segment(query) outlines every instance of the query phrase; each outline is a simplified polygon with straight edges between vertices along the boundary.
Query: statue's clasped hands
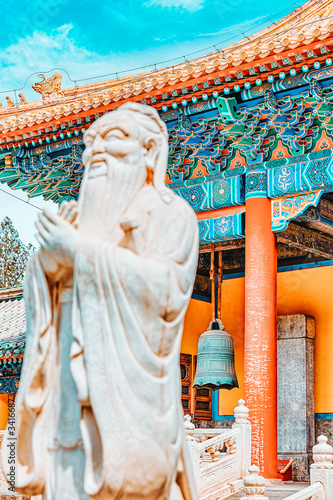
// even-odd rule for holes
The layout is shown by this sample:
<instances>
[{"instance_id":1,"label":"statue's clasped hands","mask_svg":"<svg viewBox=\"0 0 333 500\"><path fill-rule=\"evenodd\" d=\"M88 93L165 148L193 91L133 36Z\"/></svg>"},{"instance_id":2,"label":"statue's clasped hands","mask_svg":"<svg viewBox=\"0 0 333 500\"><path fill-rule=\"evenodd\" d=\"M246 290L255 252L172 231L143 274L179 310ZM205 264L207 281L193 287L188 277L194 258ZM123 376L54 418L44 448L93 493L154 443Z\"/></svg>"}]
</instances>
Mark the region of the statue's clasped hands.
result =
<instances>
[{"instance_id":1,"label":"statue's clasped hands","mask_svg":"<svg viewBox=\"0 0 333 500\"><path fill-rule=\"evenodd\" d=\"M54 214L48 210L44 210L39 216L39 219L36 225L38 232L36 238L41 246L41 250L51 255L54 260L63 265L71 267L74 257L77 239L76 221L78 212L76 201L64 202L61 206L58 214Z\"/></svg>"}]
</instances>

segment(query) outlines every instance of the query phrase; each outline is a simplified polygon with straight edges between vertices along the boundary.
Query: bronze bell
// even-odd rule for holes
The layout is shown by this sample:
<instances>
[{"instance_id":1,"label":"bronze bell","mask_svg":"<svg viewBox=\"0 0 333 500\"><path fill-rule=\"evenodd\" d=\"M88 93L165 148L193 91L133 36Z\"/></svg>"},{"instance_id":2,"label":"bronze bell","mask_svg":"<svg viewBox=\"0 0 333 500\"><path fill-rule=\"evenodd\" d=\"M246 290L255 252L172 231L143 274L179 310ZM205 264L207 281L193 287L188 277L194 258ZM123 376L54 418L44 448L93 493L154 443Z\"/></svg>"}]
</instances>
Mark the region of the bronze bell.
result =
<instances>
[{"instance_id":1,"label":"bronze bell","mask_svg":"<svg viewBox=\"0 0 333 500\"><path fill-rule=\"evenodd\" d=\"M200 335L198 343L197 360L196 372L193 387L204 387L212 390L221 389L231 389L235 387L239 387L235 370L234 357L234 351L233 340L230 334L225 331L225 328L220 319L216 319L216 322L211 321L207 331ZM217 323L219 330L212 330Z\"/></svg>"}]
</instances>

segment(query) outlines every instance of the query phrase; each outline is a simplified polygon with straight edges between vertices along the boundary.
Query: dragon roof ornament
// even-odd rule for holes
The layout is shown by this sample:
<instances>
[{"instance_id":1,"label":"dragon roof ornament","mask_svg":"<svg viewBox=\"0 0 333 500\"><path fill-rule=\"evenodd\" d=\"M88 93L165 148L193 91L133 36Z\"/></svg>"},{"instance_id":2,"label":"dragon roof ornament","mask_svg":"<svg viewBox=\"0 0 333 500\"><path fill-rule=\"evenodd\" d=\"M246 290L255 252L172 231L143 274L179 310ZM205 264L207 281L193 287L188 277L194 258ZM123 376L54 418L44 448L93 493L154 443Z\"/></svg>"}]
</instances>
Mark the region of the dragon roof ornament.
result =
<instances>
[{"instance_id":1,"label":"dragon roof ornament","mask_svg":"<svg viewBox=\"0 0 333 500\"><path fill-rule=\"evenodd\" d=\"M61 83L62 75L60 72L56 72L56 73L46 80L45 75L41 74L37 75L42 79L40 81L31 86L34 90L42 95L43 102L46 103L58 102L64 98L64 94L61 88Z\"/></svg>"}]
</instances>

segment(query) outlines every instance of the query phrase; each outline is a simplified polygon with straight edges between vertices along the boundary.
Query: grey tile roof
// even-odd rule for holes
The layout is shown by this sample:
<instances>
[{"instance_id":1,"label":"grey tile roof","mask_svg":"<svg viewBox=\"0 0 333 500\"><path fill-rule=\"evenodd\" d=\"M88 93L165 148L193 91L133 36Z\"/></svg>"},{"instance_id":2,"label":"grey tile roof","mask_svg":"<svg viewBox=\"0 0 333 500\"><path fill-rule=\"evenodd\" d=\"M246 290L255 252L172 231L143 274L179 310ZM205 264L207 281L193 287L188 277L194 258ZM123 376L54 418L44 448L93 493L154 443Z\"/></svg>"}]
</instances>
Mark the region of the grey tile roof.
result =
<instances>
[{"instance_id":1,"label":"grey tile roof","mask_svg":"<svg viewBox=\"0 0 333 500\"><path fill-rule=\"evenodd\" d=\"M10 340L12 338L22 335L25 331L26 326L25 315L25 311L24 300L14 299L15 300L1 301L0 304L0 343Z\"/></svg>"},{"instance_id":2,"label":"grey tile roof","mask_svg":"<svg viewBox=\"0 0 333 500\"><path fill-rule=\"evenodd\" d=\"M1 302L5 300L9 300L18 299L23 297L23 287L14 287L12 288L0 288L0 302Z\"/></svg>"},{"instance_id":3,"label":"grey tile roof","mask_svg":"<svg viewBox=\"0 0 333 500\"><path fill-rule=\"evenodd\" d=\"M1 358L8 358L12 356L16 357L23 353L25 345L25 330L26 328L24 298L20 298L24 295L21 286L20 288L6 289L1 289L0 292L0 366L2 363Z\"/></svg>"}]
</instances>

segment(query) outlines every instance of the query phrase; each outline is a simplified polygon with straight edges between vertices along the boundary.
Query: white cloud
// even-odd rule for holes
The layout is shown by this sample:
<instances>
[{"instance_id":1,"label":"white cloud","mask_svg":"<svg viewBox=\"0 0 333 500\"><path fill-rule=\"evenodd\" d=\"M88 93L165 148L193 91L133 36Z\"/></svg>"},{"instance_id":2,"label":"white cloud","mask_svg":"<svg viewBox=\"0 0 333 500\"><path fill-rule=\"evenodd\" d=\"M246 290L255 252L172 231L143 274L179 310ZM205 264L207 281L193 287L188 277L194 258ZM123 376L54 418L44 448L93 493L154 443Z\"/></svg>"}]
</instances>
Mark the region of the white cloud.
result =
<instances>
[{"instance_id":1,"label":"white cloud","mask_svg":"<svg viewBox=\"0 0 333 500\"><path fill-rule=\"evenodd\" d=\"M115 78L116 71L121 76L131 75L139 72L140 68L151 64L151 69L154 70L154 64L179 56L179 61L183 61L182 56L196 50L201 42L197 39L185 40L175 46L174 34L166 38L156 39L161 45L152 46L145 50L138 51L132 48L123 52L113 53L111 47L110 54L102 55L83 47L71 36L73 27L69 22L48 33L41 31L34 31L32 35L22 37L0 52L0 102L5 105L5 96L9 95L15 101L15 95L11 89L20 89L26 81L25 88L21 91L28 101L39 100L40 96L30 86L40 80L37 74L42 73L48 78L56 67L62 74L62 88L74 87L74 82L69 79L66 74L66 69L73 80L77 80L79 85ZM95 78L85 81L78 81L82 78Z\"/></svg>"},{"instance_id":2,"label":"white cloud","mask_svg":"<svg viewBox=\"0 0 333 500\"><path fill-rule=\"evenodd\" d=\"M176 35L172 35L164 38L156 37L154 39L155 41L164 42L169 40L172 39L176 38Z\"/></svg>"},{"instance_id":3,"label":"white cloud","mask_svg":"<svg viewBox=\"0 0 333 500\"><path fill-rule=\"evenodd\" d=\"M150 0L144 5L149 6L159 6L163 8L179 8L193 12L197 11L203 7L204 0Z\"/></svg>"},{"instance_id":4,"label":"white cloud","mask_svg":"<svg viewBox=\"0 0 333 500\"><path fill-rule=\"evenodd\" d=\"M225 35L232 35L236 33L241 35L244 32L253 28L253 33L264 28L260 25L262 20L263 24L265 19L267 19L268 15L262 15L250 20L246 20L236 24L228 26L219 30L215 32L203 32L201 35L200 33L196 36L205 38L208 37L219 37ZM218 44L218 39L217 42ZM232 43L234 42L229 42Z\"/></svg>"},{"instance_id":5,"label":"white cloud","mask_svg":"<svg viewBox=\"0 0 333 500\"><path fill-rule=\"evenodd\" d=\"M63 88L73 87L74 83L66 75L66 69L73 80L85 78L97 77L93 80L79 81L79 85L110 79L115 76L97 76L110 74L117 72L128 71L123 75L130 75L140 71L130 69L151 64L153 70L154 64L179 56L179 62L182 54L190 54L201 49L212 43L213 36L215 43L252 28L267 16L260 16L250 21L245 21L222 29L214 33L203 33L190 40L184 40L175 44L175 35L154 39L161 44L142 51L137 51L133 48L125 53L110 53L106 55L101 55L82 46L71 36L73 28L71 23L65 24L47 33L40 31L34 31L32 35L22 37L0 52L0 102L6 105L5 96L9 95L14 101L15 95L10 89L20 89L28 79L25 87L22 91L28 101L41 99L39 95L30 86L40 80L37 74L44 73L46 77L52 76L51 70L58 68L63 75L62 84ZM189 0L148 0L153 3L170 7L176 5L190 8ZM192 0L191 6L198 8L202 4L202 0Z\"/></svg>"},{"instance_id":6,"label":"white cloud","mask_svg":"<svg viewBox=\"0 0 333 500\"><path fill-rule=\"evenodd\" d=\"M66 24L47 34L37 30L31 35L20 39L0 52L0 92L15 88L21 88L28 77L33 73L44 73L48 77L47 72L55 68L62 68L68 71L72 79L85 78L106 74L125 69L130 65L137 66L137 59L128 57L126 61L126 68L120 57L103 56L78 45L75 40L70 37L70 32L73 27L72 24ZM41 97L31 89L31 85L40 79L35 74L28 81L23 93L28 100L37 100ZM65 72L60 70L63 75L63 87L69 87L75 85L66 76ZM5 104L4 97L8 94L0 93L0 100Z\"/></svg>"}]
</instances>

